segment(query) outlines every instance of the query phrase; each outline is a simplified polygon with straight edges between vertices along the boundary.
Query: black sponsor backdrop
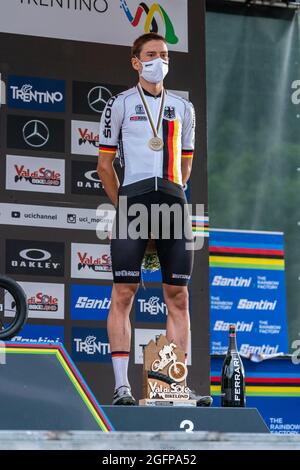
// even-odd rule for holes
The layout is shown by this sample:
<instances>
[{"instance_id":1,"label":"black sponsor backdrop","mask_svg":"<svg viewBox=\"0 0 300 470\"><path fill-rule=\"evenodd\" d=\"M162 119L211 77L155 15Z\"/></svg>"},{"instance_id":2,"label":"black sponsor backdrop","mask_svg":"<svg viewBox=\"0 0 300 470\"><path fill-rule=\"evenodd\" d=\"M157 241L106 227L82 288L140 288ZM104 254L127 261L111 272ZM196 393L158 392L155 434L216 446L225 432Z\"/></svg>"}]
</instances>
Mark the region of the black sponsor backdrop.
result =
<instances>
[{"instance_id":1,"label":"black sponsor backdrop","mask_svg":"<svg viewBox=\"0 0 300 470\"><path fill-rule=\"evenodd\" d=\"M9 121L7 106L2 106L0 111L1 151L0 168L1 188L0 197L2 202L65 206L71 207L96 208L100 202L108 202L101 190L98 195L90 192L74 194L74 182L72 183L72 162L87 163L86 167L89 172L93 159L96 167L96 158L71 154L71 120L75 119L99 122L100 114L89 111L88 105L83 96L73 101L73 93L80 82L87 82L87 86L83 88L85 94L91 84L110 84L112 92L128 88L136 83L136 77L129 64L130 51L128 47L77 42L6 34L0 34L0 71L5 82L8 75L32 76L66 80L66 113L33 112L25 110L9 110ZM166 88L189 91L191 100L195 106L197 119L196 150L191 181L191 200L193 204L204 203L207 211L206 110L204 23L204 3L189 0L189 54L171 52L171 69L166 81ZM70 284L95 284L95 280L70 279L71 243L100 243L93 231L10 226L0 225L1 236L0 243L1 262L0 266L1 272L5 272L5 239L43 241L48 243L54 240L65 244L65 280L66 286L65 321L30 319L29 324L65 325L65 346L71 353L71 328L77 326L94 328L105 327L105 321L70 321ZM204 248L195 253L195 262L192 281L190 286L192 310L191 320L192 336L192 366L189 371L189 383L202 393L209 393L209 329L208 252L206 239ZM66 195L55 194L5 191L5 154L29 155L61 158L63 150L66 158ZM111 364L81 362L77 364L85 379L101 403L110 403L114 383ZM36 149L24 145L20 134L23 122L28 121L28 115L32 119L39 119L56 127L54 140L50 139L47 147ZM132 353L129 373L134 394L140 398L142 387L142 366L134 364L134 333L132 339ZM25 274L21 272L10 275L18 280L40 282L40 273L36 271ZM133 328L164 328L163 323L136 323L132 312ZM43 274L43 282L61 282L62 277ZM112 281L99 281L99 285L110 285ZM94 57L102 58L95 65ZM73 172L82 172L74 165ZM156 282L148 287L160 287ZM25 243L24 248L33 246ZM118 167L120 178L122 173Z\"/></svg>"},{"instance_id":2,"label":"black sponsor backdrop","mask_svg":"<svg viewBox=\"0 0 300 470\"><path fill-rule=\"evenodd\" d=\"M73 81L72 106L73 113L85 115L93 115L100 118L100 117L109 98L123 91L127 88L126 86L106 84L102 83L84 82Z\"/></svg>"},{"instance_id":3,"label":"black sponsor backdrop","mask_svg":"<svg viewBox=\"0 0 300 470\"><path fill-rule=\"evenodd\" d=\"M97 172L95 168L95 162L83 161L72 161L71 182L72 187L71 192L74 194L92 195L99 196L99 195L104 196L105 194L104 190L98 176Z\"/></svg>"},{"instance_id":4,"label":"black sponsor backdrop","mask_svg":"<svg viewBox=\"0 0 300 470\"><path fill-rule=\"evenodd\" d=\"M6 262L6 272L12 274L33 274L31 275L37 274L40 276L64 276L65 272L64 251L64 243L58 242L29 241L19 240L13 240L7 239L6 242L5 252Z\"/></svg>"},{"instance_id":5,"label":"black sponsor backdrop","mask_svg":"<svg viewBox=\"0 0 300 470\"><path fill-rule=\"evenodd\" d=\"M42 151L65 152L65 139L64 120L44 118L37 115L26 116L7 115L7 147L10 149L27 149L34 153L38 151Z\"/></svg>"}]
</instances>

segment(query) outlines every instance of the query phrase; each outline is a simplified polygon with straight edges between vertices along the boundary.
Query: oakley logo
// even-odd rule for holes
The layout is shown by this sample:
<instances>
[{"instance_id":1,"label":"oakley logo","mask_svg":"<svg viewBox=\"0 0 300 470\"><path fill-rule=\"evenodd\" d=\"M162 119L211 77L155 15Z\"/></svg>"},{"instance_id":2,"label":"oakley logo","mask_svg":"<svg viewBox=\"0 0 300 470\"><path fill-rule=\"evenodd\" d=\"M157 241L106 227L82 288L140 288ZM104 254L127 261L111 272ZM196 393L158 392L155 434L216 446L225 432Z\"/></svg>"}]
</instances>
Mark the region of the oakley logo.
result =
<instances>
[{"instance_id":1,"label":"oakley logo","mask_svg":"<svg viewBox=\"0 0 300 470\"><path fill-rule=\"evenodd\" d=\"M107 102L112 97L112 93L106 88L101 86L96 86L90 90L87 97L89 106L93 111L100 114L103 112Z\"/></svg>"},{"instance_id":2,"label":"oakley logo","mask_svg":"<svg viewBox=\"0 0 300 470\"><path fill-rule=\"evenodd\" d=\"M96 170L91 170L93 171L89 171L84 174L85 178L91 181L99 183L100 181Z\"/></svg>"},{"instance_id":3,"label":"oakley logo","mask_svg":"<svg viewBox=\"0 0 300 470\"><path fill-rule=\"evenodd\" d=\"M39 148L44 146L48 142L50 134L48 128L45 123L39 120L31 120L26 123L23 128L23 137L25 141L29 146Z\"/></svg>"},{"instance_id":4,"label":"oakley logo","mask_svg":"<svg viewBox=\"0 0 300 470\"><path fill-rule=\"evenodd\" d=\"M45 261L51 258L51 254L48 251L39 249L35 249L31 248L33 249L27 249L23 250L19 253L21 258L28 260L33 261L31 260L38 261Z\"/></svg>"}]
</instances>

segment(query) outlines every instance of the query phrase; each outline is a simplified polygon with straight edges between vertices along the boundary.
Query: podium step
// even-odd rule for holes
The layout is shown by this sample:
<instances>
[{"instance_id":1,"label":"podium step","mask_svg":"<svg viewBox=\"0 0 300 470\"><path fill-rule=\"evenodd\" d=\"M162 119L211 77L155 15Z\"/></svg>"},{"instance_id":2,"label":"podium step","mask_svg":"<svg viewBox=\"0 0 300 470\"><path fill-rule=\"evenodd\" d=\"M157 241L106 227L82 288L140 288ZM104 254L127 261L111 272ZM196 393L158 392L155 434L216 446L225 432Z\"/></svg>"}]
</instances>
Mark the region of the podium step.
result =
<instances>
[{"instance_id":1,"label":"podium step","mask_svg":"<svg viewBox=\"0 0 300 470\"><path fill-rule=\"evenodd\" d=\"M203 407L174 407L132 406L128 407L124 406L102 406L103 410L117 431L132 431L136 432L149 431L184 431L189 432L204 431L228 433L268 433L270 432L263 419L256 408L217 408L211 407L207 408Z\"/></svg>"},{"instance_id":2,"label":"podium step","mask_svg":"<svg viewBox=\"0 0 300 470\"><path fill-rule=\"evenodd\" d=\"M9 342L1 343L0 350L1 357L0 372L0 399L1 403L0 422L0 430L46 430L64 431L70 430L109 431L113 429L94 396L63 346L58 343L46 345L36 344L28 344Z\"/></svg>"},{"instance_id":3,"label":"podium step","mask_svg":"<svg viewBox=\"0 0 300 470\"><path fill-rule=\"evenodd\" d=\"M23 344L7 342L0 347L0 352L6 360L0 366L0 399L2 403L0 417L0 430L12 430L87 431L121 431L140 432L181 431L185 433L204 431L230 433L268 433L269 431L256 408L208 408L180 406L100 406L62 345L58 344L46 345Z\"/></svg>"}]
</instances>

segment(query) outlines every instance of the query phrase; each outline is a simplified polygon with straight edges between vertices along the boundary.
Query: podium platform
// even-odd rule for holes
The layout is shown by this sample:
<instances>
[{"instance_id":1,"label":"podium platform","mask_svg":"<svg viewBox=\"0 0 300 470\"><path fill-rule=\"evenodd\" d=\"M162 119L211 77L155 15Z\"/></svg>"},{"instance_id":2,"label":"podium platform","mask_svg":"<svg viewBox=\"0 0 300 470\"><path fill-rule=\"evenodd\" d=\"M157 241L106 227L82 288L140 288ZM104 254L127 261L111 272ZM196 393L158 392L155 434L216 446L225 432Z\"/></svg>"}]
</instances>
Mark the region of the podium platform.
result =
<instances>
[{"instance_id":1,"label":"podium platform","mask_svg":"<svg viewBox=\"0 0 300 470\"><path fill-rule=\"evenodd\" d=\"M156 407L138 406L134 407L100 406L98 402L62 345L57 343L47 345L14 343L1 343L0 388L1 411L0 416L0 430L36 431L40 430L59 431L101 431L105 432L120 431L142 432L147 431L174 431L191 432L202 431L248 433L268 433L269 431L258 411L254 408L209 408L160 406Z\"/></svg>"},{"instance_id":2,"label":"podium platform","mask_svg":"<svg viewBox=\"0 0 300 470\"><path fill-rule=\"evenodd\" d=\"M189 432L204 431L228 433L269 433L269 430L261 416L256 408L216 408L212 407L208 408L204 407L163 407L139 406L133 407L111 406L103 406L103 410L116 429L120 431L184 431Z\"/></svg>"},{"instance_id":3,"label":"podium platform","mask_svg":"<svg viewBox=\"0 0 300 470\"><path fill-rule=\"evenodd\" d=\"M53 430L58 431L75 430L98 431L108 432L114 429L86 383L62 345L58 343L52 344L28 344L9 342L1 343L0 352L1 356L0 373L0 400L1 404L0 421L0 430Z\"/></svg>"}]
</instances>

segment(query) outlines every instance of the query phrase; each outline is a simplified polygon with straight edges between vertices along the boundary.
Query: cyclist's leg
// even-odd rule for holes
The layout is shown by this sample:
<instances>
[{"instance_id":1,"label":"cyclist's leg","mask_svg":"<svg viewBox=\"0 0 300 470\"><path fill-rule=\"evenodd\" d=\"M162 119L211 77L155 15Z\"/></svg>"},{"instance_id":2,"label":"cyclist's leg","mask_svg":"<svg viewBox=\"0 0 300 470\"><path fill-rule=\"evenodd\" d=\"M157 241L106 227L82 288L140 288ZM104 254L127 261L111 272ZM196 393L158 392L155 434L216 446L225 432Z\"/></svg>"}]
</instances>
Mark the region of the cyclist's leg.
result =
<instances>
[{"instance_id":1,"label":"cyclist's leg","mask_svg":"<svg viewBox=\"0 0 300 470\"><path fill-rule=\"evenodd\" d=\"M113 278L114 282L113 285L111 303L107 325L109 339L115 376L115 389L114 404L134 404L134 400L130 398L130 392L127 390L123 390L124 386L130 387L127 374L130 349L131 339L131 326L129 317L136 291L139 288L141 263L143 258L147 242L147 239L138 239L134 240L129 238L121 239L119 235L119 206L116 212L116 216L114 221L113 234L110 244ZM130 217L128 217L127 224L131 221Z\"/></svg>"},{"instance_id":2,"label":"cyclist's leg","mask_svg":"<svg viewBox=\"0 0 300 470\"><path fill-rule=\"evenodd\" d=\"M173 197L165 198L170 205L177 201L182 207L182 216L181 220L171 219L170 239L164 239L160 237L156 242L156 244L161 266L164 297L168 309L167 330L167 337L169 341L173 341L183 350L187 353L190 327L189 306L189 297L188 286L191 276L194 260L194 250L189 248L193 247L193 237L191 223L188 213L184 211L184 201ZM176 234L175 228L178 223L181 225L181 238L174 238Z\"/></svg>"},{"instance_id":3,"label":"cyclist's leg","mask_svg":"<svg viewBox=\"0 0 300 470\"><path fill-rule=\"evenodd\" d=\"M158 254L159 254L162 272L164 297L168 308L167 333L167 337L169 341L174 341L181 349L185 351L187 357L188 348L190 325L188 299L189 298L188 287L193 268L194 260L194 250L192 249L194 242L190 218L187 211L183 221L183 230L183 237L180 239L166 240L160 239L156 241ZM211 406L213 399L209 396L202 396L193 391L190 394L190 399L196 400L197 406Z\"/></svg>"}]
</instances>

